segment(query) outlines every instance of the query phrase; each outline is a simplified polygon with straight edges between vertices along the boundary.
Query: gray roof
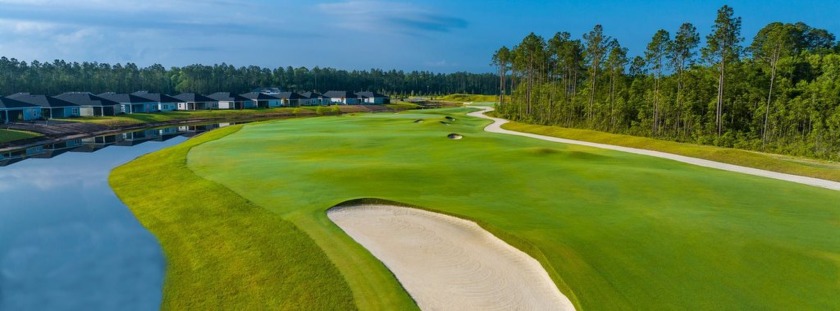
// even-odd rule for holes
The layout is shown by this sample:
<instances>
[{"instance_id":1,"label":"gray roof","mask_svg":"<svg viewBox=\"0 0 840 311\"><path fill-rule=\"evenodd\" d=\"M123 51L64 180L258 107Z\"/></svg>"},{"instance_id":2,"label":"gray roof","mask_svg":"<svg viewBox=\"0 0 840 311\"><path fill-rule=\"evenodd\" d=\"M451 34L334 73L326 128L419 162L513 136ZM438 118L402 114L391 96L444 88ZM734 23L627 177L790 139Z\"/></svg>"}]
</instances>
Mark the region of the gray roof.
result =
<instances>
[{"instance_id":1,"label":"gray roof","mask_svg":"<svg viewBox=\"0 0 840 311\"><path fill-rule=\"evenodd\" d=\"M196 93L182 93L172 97L179 100L179 102L212 102L217 101L213 99Z\"/></svg>"},{"instance_id":2,"label":"gray roof","mask_svg":"<svg viewBox=\"0 0 840 311\"><path fill-rule=\"evenodd\" d=\"M120 94L111 92L99 94L96 96L103 98L120 103L147 103L153 101L148 99L144 98L131 94Z\"/></svg>"},{"instance_id":3,"label":"gray roof","mask_svg":"<svg viewBox=\"0 0 840 311\"><path fill-rule=\"evenodd\" d=\"M330 98L357 98L358 96L352 92L346 91L329 91L323 94L323 95Z\"/></svg>"},{"instance_id":4,"label":"gray roof","mask_svg":"<svg viewBox=\"0 0 840 311\"><path fill-rule=\"evenodd\" d=\"M0 97L0 109L9 109L24 108L39 107L34 105L33 105L12 99L4 97Z\"/></svg>"},{"instance_id":5,"label":"gray roof","mask_svg":"<svg viewBox=\"0 0 840 311\"><path fill-rule=\"evenodd\" d=\"M259 100L268 100L277 99L277 97L263 93L259 92L251 92L242 94L239 95L248 99L256 101Z\"/></svg>"},{"instance_id":6,"label":"gray roof","mask_svg":"<svg viewBox=\"0 0 840 311\"><path fill-rule=\"evenodd\" d=\"M34 105L40 106L45 108L62 107L73 107L78 105L57 98L44 95L34 95L27 93L18 93L6 97L29 104Z\"/></svg>"},{"instance_id":7,"label":"gray roof","mask_svg":"<svg viewBox=\"0 0 840 311\"><path fill-rule=\"evenodd\" d=\"M263 87L259 88L254 88L251 92L259 93L263 93L272 95L277 94L283 92L279 87Z\"/></svg>"},{"instance_id":8,"label":"gray roof","mask_svg":"<svg viewBox=\"0 0 840 311\"><path fill-rule=\"evenodd\" d=\"M324 95L317 92L303 92L299 94L304 98L327 98Z\"/></svg>"},{"instance_id":9,"label":"gray roof","mask_svg":"<svg viewBox=\"0 0 840 311\"><path fill-rule=\"evenodd\" d=\"M276 98L283 99L289 99L291 100L296 99L307 98L309 97L305 97L298 93L294 92L281 92L277 94L272 95Z\"/></svg>"},{"instance_id":10,"label":"gray roof","mask_svg":"<svg viewBox=\"0 0 840 311\"><path fill-rule=\"evenodd\" d=\"M221 101L245 101L250 100L250 99L234 94L230 92L219 92L211 94L206 96L214 100Z\"/></svg>"},{"instance_id":11,"label":"gray roof","mask_svg":"<svg viewBox=\"0 0 840 311\"><path fill-rule=\"evenodd\" d=\"M150 100L155 102L162 103L174 103L181 101L165 94L157 93L150 93L145 91L133 92L132 95L133 95Z\"/></svg>"},{"instance_id":12,"label":"gray roof","mask_svg":"<svg viewBox=\"0 0 840 311\"><path fill-rule=\"evenodd\" d=\"M108 99L102 98L91 93L87 92L67 92L54 97L80 106L95 106L99 107L104 106L112 106L119 105L119 103Z\"/></svg>"},{"instance_id":13,"label":"gray roof","mask_svg":"<svg viewBox=\"0 0 840 311\"><path fill-rule=\"evenodd\" d=\"M372 98L384 98L388 97L388 96L374 92L364 91L362 92L356 92L355 94L363 97Z\"/></svg>"}]
</instances>

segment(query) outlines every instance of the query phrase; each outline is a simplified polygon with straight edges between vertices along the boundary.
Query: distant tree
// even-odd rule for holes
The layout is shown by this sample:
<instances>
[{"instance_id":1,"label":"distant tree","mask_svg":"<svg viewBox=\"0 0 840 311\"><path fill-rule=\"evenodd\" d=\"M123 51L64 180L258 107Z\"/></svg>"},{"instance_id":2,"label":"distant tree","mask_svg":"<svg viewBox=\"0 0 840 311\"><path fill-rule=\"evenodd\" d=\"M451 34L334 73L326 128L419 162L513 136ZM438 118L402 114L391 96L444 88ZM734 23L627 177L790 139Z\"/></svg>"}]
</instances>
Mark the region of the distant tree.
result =
<instances>
[{"instance_id":1,"label":"distant tree","mask_svg":"<svg viewBox=\"0 0 840 311\"><path fill-rule=\"evenodd\" d=\"M722 133L723 123L722 115L723 111L724 92L726 65L728 63L738 61L741 53L741 48L738 44L743 40L740 36L741 22L741 17L734 17L734 10L726 4L718 10L716 18L712 28L712 32L706 37L707 45L702 49L702 53L707 62L716 66L718 71L718 92L717 94L715 122L717 130L717 136L720 137Z\"/></svg>"},{"instance_id":2,"label":"distant tree","mask_svg":"<svg viewBox=\"0 0 840 311\"><path fill-rule=\"evenodd\" d=\"M592 123L594 115L594 108L595 97L597 90L597 82L599 70L608 48L608 44L611 39L603 34L603 27L598 23L591 31L583 35L583 37L586 43L586 58L589 64L590 72L590 80L589 99L586 114L588 122Z\"/></svg>"},{"instance_id":3,"label":"distant tree","mask_svg":"<svg viewBox=\"0 0 840 311\"><path fill-rule=\"evenodd\" d=\"M766 147L767 138L768 120L771 108L772 98L778 63L781 58L791 55L796 47L796 36L798 29L793 25L774 22L761 29L755 37L749 49L755 59L769 68L770 74L770 80L767 95L762 132L762 148Z\"/></svg>"},{"instance_id":4,"label":"distant tree","mask_svg":"<svg viewBox=\"0 0 840 311\"><path fill-rule=\"evenodd\" d=\"M660 122L662 110L660 86L665 66L665 61L668 53L668 49L671 44L670 35L666 30L660 29L655 33L647 47L645 54L645 60L653 74L654 78L654 85L652 103L653 107L652 116L652 133L656 134L660 132Z\"/></svg>"},{"instance_id":5,"label":"distant tree","mask_svg":"<svg viewBox=\"0 0 840 311\"><path fill-rule=\"evenodd\" d=\"M683 76L686 69L693 64L693 61L696 54L696 49L699 45L700 37L695 27L690 23L683 23L680 27L668 48L668 53L667 57L669 61L669 65L677 75L677 93L675 97L675 102L677 115L675 125L675 130L679 133L681 123L687 123L682 119L683 113L683 89L684 85Z\"/></svg>"},{"instance_id":6,"label":"distant tree","mask_svg":"<svg viewBox=\"0 0 840 311\"><path fill-rule=\"evenodd\" d=\"M498 50L494 54L492 58L492 64L498 67L499 79L499 105L502 106L504 102L505 88L507 72L511 59L511 54L508 48L504 46Z\"/></svg>"}]
</instances>

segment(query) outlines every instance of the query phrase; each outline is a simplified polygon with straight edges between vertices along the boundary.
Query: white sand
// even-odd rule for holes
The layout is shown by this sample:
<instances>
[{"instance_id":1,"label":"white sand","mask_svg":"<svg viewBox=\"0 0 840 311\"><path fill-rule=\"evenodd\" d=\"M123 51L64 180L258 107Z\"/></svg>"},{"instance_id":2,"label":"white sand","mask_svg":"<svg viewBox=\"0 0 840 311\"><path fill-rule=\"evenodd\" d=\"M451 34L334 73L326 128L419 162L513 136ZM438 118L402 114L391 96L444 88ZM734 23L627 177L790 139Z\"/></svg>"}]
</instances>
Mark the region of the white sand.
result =
<instances>
[{"instance_id":1,"label":"white sand","mask_svg":"<svg viewBox=\"0 0 840 311\"><path fill-rule=\"evenodd\" d=\"M618 146L574 140L508 130L500 128L509 120L489 117L483 114L494 109L489 107L474 107L484 109L467 115L493 120L494 122L486 127L485 131L489 132L521 136L562 143L588 146L597 148L613 150L674 160L685 163L706 167L764 177L787 181L835 190L840 190L840 182L769 171L707 160L662 152L634 148Z\"/></svg>"},{"instance_id":2,"label":"white sand","mask_svg":"<svg viewBox=\"0 0 840 311\"><path fill-rule=\"evenodd\" d=\"M382 205L363 205L358 206L334 208L328 211L328 217L387 266L423 310L574 310L572 303L559 291L546 272L536 260L492 235L473 222L446 215L410 208Z\"/></svg>"}]
</instances>

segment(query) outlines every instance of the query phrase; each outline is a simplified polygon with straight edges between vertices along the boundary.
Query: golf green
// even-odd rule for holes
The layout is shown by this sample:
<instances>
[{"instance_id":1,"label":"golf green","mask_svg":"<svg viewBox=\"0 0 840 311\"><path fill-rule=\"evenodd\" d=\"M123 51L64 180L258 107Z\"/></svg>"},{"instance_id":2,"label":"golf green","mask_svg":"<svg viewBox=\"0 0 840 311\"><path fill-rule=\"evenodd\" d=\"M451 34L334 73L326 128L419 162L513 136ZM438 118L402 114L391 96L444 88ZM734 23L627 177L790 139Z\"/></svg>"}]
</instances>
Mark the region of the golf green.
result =
<instances>
[{"instance_id":1,"label":"golf green","mask_svg":"<svg viewBox=\"0 0 840 311\"><path fill-rule=\"evenodd\" d=\"M181 225L175 215L187 215L207 202L237 199L249 209L234 209L238 218L266 220L282 225L275 236L257 239L249 234L233 234L227 226L224 205L192 222L213 224L218 240L252 238L244 249L230 249L231 253L270 251L295 258L280 270L274 262L283 258L256 256L251 264L238 266L244 274L277 275L277 279L260 279L281 292L319 291L319 295L342 297L352 294L352 301L294 300L292 306L279 299L271 307L401 309L415 306L386 268L327 219L325 211L336 204L359 198L383 199L470 219L540 261L567 297L580 309L840 309L840 192L683 164L669 160L482 132L488 121L465 116L466 108L395 114L363 114L276 121L247 125L193 139L184 144L146 156L115 170L110 181L115 190L146 226L159 237L170 262L208 256L200 247L176 248L166 241L177 240L184 244L203 239L199 233L176 229ZM160 191L153 198L137 186L147 182L177 184L176 179L205 183L202 189L177 193L178 202L163 208L150 201L169 194ZM164 302L178 298L166 294L178 290L169 285L185 273L170 265ZM283 273L299 273L320 277L294 284L287 282ZM193 273L219 273L189 266ZM270 227L262 228L252 234L272 234ZM447 139L449 133L462 134L463 140ZM160 174L143 173L158 169L169 170Z\"/></svg>"}]
</instances>

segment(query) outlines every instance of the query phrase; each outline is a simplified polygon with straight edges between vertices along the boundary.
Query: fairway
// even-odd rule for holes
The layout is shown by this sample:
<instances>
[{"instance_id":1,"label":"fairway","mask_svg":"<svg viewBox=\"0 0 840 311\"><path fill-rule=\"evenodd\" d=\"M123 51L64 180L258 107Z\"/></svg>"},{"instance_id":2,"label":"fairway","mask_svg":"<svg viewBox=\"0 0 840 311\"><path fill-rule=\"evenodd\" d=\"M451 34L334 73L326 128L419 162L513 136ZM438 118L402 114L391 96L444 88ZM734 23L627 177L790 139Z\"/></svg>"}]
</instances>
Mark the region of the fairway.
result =
<instances>
[{"instance_id":1,"label":"fairway","mask_svg":"<svg viewBox=\"0 0 840 311\"><path fill-rule=\"evenodd\" d=\"M311 269L328 259L327 270L314 274L335 281L301 286L340 297L352 294L354 306L360 309L405 309L414 305L386 267L331 222L325 214L330 207L349 200L374 197L473 220L492 233L540 261L562 292L580 309L840 309L840 281L840 192L680 163L664 159L483 132L489 121L465 116L468 108L392 114L365 114L263 122L199 137L185 144L141 158L113 172L112 187L150 230L162 240L172 239L186 243L203 238L178 229L177 220L149 226L151 219L172 219L189 211L144 204L135 187L144 182L163 182L184 174L208 184L203 192L177 194L195 207L222 190L226 199L239 198L249 207L236 210L242 224L250 215L282 227L284 234L254 241L246 248L250 253L265 249L296 254L292 263ZM153 180L139 172L168 163L179 163L186 169L170 174L156 174ZM175 249L163 243L169 261L201 256L202 249ZM296 307L329 309L317 299L298 299ZM225 213L209 213L198 221L225 225ZM243 274L266 273L266 265L242 264ZM302 250L298 252L283 242L287 233ZM297 290L296 284L279 284L277 289ZM168 271L166 292L175 290ZM464 136L459 141L446 138L450 132ZM170 194L160 191L154 200ZM259 234L271 233L262 225ZM286 265L283 271L297 271Z\"/></svg>"}]
</instances>

